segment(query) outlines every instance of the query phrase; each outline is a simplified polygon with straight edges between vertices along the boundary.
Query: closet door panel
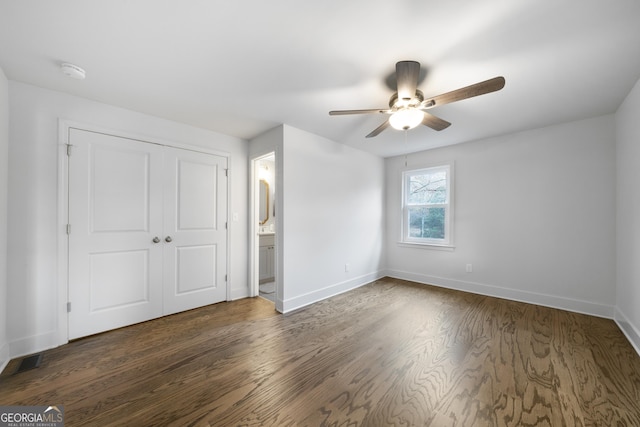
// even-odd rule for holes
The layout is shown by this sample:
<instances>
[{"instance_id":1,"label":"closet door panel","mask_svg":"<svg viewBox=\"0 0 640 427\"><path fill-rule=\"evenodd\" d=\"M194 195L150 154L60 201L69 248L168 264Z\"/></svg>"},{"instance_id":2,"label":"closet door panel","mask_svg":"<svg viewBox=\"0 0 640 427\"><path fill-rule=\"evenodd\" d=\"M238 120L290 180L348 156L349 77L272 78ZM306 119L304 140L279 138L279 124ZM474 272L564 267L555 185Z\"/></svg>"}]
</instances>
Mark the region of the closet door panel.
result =
<instances>
[{"instance_id":1,"label":"closet door panel","mask_svg":"<svg viewBox=\"0 0 640 427\"><path fill-rule=\"evenodd\" d=\"M152 241L154 237L162 233L162 211L163 207L162 180L163 156L161 147L100 133L71 129L69 142L72 146L69 162L69 298L71 305L69 316L69 339L77 338L162 316L162 246Z\"/></svg>"},{"instance_id":2,"label":"closet door panel","mask_svg":"<svg viewBox=\"0 0 640 427\"><path fill-rule=\"evenodd\" d=\"M164 226L165 234L164 251L165 255L164 288L164 307L165 315L226 300L227 228L227 195L226 158L218 156L170 148L165 151L165 193Z\"/></svg>"}]
</instances>

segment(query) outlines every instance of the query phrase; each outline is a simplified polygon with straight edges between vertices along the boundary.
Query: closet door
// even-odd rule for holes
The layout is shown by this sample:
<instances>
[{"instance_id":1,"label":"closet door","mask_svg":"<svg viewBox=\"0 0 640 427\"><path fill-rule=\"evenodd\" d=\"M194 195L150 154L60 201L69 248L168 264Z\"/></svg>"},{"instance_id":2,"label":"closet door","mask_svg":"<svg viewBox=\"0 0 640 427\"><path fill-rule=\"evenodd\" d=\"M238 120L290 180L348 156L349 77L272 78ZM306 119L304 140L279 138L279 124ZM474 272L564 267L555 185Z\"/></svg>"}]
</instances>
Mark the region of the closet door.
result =
<instances>
[{"instance_id":1,"label":"closet door","mask_svg":"<svg viewBox=\"0 0 640 427\"><path fill-rule=\"evenodd\" d=\"M227 229L227 195L226 158L193 151L172 148L89 131L71 129L69 142L72 146L69 162L69 298L71 305L69 316L69 338L73 339L129 325L162 316L226 300Z\"/></svg>"},{"instance_id":2,"label":"closet door","mask_svg":"<svg viewBox=\"0 0 640 427\"><path fill-rule=\"evenodd\" d=\"M72 307L69 316L69 339L76 338L159 317L163 314L162 289L163 248L161 243L163 223L163 148L157 145L71 128L69 141L72 146L69 164L69 298Z\"/></svg>"},{"instance_id":3,"label":"closet door","mask_svg":"<svg viewBox=\"0 0 640 427\"><path fill-rule=\"evenodd\" d=\"M202 153L171 148L166 148L165 154L164 233L163 239L164 257L164 314L169 314L226 300L227 218L227 195L226 158Z\"/></svg>"}]
</instances>

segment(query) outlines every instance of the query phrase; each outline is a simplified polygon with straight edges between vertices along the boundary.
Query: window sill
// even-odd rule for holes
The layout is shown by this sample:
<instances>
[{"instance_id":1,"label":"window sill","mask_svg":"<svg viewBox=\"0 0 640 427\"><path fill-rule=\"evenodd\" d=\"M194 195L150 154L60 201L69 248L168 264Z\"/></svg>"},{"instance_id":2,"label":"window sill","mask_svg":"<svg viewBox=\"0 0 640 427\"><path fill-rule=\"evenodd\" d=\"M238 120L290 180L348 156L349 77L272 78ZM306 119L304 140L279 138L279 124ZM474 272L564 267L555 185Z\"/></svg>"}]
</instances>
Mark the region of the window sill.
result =
<instances>
[{"instance_id":1,"label":"window sill","mask_svg":"<svg viewBox=\"0 0 640 427\"><path fill-rule=\"evenodd\" d=\"M397 246L410 248L429 249L436 250L451 251L455 251L455 246L447 244L426 243L410 242L403 242L401 241L396 243L399 245Z\"/></svg>"}]
</instances>

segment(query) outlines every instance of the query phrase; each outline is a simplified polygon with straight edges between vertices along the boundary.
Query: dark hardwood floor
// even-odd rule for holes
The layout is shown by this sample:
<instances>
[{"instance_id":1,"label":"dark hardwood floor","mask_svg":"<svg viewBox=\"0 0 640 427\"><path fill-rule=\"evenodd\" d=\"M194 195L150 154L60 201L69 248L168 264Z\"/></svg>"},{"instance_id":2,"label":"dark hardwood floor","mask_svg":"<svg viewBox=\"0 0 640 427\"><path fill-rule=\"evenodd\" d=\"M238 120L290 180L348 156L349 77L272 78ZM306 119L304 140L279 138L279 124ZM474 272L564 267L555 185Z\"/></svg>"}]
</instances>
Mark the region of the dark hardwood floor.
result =
<instances>
[{"instance_id":1,"label":"dark hardwood floor","mask_svg":"<svg viewBox=\"0 0 640 427\"><path fill-rule=\"evenodd\" d=\"M389 279L384 279L285 316L274 312L273 304L259 297L222 303L78 340L45 353L40 368L12 375L18 361L12 361L0 377L0 405L64 405L66 426L517 426L640 426L640 359L613 321L574 313Z\"/></svg>"}]
</instances>

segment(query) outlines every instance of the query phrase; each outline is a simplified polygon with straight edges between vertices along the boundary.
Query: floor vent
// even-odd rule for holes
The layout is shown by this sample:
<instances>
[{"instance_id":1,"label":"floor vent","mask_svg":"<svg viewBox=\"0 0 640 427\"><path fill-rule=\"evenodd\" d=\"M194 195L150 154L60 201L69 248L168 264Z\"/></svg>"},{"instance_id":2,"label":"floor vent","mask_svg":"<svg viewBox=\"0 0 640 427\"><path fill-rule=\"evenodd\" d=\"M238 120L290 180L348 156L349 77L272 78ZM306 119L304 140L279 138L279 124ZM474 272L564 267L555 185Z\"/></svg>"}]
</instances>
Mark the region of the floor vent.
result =
<instances>
[{"instance_id":1,"label":"floor vent","mask_svg":"<svg viewBox=\"0 0 640 427\"><path fill-rule=\"evenodd\" d=\"M22 360L15 373L19 373L33 369L39 367L42 359L42 353L33 355L26 357Z\"/></svg>"}]
</instances>

